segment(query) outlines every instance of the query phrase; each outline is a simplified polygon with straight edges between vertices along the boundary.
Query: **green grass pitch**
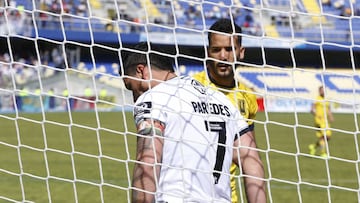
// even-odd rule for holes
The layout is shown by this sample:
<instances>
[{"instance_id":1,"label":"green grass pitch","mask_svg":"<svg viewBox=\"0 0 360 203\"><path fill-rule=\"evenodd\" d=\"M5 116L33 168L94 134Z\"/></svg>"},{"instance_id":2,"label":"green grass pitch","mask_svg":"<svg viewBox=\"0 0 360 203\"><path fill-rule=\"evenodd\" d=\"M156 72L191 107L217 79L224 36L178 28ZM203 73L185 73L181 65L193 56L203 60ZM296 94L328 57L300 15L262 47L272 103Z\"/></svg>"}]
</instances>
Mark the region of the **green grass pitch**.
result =
<instances>
[{"instance_id":1,"label":"green grass pitch","mask_svg":"<svg viewBox=\"0 0 360 203\"><path fill-rule=\"evenodd\" d=\"M118 112L74 112L68 113L22 114L17 117L12 114L0 115L0 202L24 201L35 202L127 202L130 196L129 189L135 150L135 140L133 120L130 113ZM313 119L310 114L302 113L258 113L256 120L256 138L264 164L268 185L267 190L269 197L274 203L292 202L358 202L359 177L359 124L360 116L352 114L335 114L335 121L332 126L335 130L329 143L329 148L331 159L327 160L319 157L312 157L308 155L308 145L314 142L316 138L312 128Z\"/></svg>"}]
</instances>

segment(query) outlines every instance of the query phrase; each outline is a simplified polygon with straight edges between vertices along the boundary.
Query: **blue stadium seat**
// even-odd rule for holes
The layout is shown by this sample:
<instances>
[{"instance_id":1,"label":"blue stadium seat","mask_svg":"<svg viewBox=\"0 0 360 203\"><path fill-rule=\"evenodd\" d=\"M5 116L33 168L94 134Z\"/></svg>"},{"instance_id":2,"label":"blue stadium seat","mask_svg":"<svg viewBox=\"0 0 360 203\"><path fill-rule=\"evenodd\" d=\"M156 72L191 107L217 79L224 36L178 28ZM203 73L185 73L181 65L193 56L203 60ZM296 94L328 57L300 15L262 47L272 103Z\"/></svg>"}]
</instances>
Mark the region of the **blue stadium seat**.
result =
<instances>
[{"instance_id":1,"label":"blue stadium seat","mask_svg":"<svg viewBox=\"0 0 360 203\"><path fill-rule=\"evenodd\" d=\"M17 6L22 5L23 5L26 10L33 10L33 5L31 0L16 0L16 4Z\"/></svg>"},{"instance_id":2,"label":"blue stadium seat","mask_svg":"<svg viewBox=\"0 0 360 203\"><path fill-rule=\"evenodd\" d=\"M217 3L219 4L220 2L225 3L223 4L228 6L232 4L232 1L230 0L207 0L208 2Z\"/></svg>"},{"instance_id":3,"label":"blue stadium seat","mask_svg":"<svg viewBox=\"0 0 360 203\"><path fill-rule=\"evenodd\" d=\"M290 38L292 35L291 27L287 26L278 26L276 27L278 32L282 37L286 37Z\"/></svg>"},{"instance_id":4,"label":"blue stadium seat","mask_svg":"<svg viewBox=\"0 0 360 203\"><path fill-rule=\"evenodd\" d=\"M91 27L93 31L105 31L105 24L100 20L96 18L91 18Z\"/></svg>"}]
</instances>

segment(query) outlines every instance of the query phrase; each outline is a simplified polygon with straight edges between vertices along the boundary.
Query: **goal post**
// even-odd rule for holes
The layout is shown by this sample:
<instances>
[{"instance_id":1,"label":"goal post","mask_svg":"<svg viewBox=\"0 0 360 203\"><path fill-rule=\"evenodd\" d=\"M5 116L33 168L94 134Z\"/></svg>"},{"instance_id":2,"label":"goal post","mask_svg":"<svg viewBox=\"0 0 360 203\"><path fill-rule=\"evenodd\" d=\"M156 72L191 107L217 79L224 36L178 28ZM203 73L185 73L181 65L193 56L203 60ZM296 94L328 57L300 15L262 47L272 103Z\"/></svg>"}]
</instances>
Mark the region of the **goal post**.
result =
<instances>
[{"instance_id":1,"label":"goal post","mask_svg":"<svg viewBox=\"0 0 360 203\"><path fill-rule=\"evenodd\" d=\"M132 114L134 101L131 92L126 89L118 72L122 65L121 52L131 50L130 45L140 41L148 41L161 46L167 51L163 54L174 58L176 71L180 75L191 75L204 69L207 58L207 35L210 25L221 17L229 18L243 28L242 44L245 48L245 59L236 63L235 78L250 88L257 97L258 113L254 121L257 146L264 165L268 202L360 202L359 138L360 134L360 47L360 1L342 1L278 0L150 0L146 1L106 0L68 1L0 0L0 181L0 200L6 202L131 202L131 182L133 165L136 161L135 154L137 137ZM317 101L319 86L325 87L325 99L322 104L329 103L335 121L326 120L324 130L332 130L331 138L325 141L327 157L309 154L309 145L315 143L317 128L314 124L314 116L310 113L313 103ZM243 175L239 172L236 177L240 202L246 202L243 183Z\"/></svg>"}]
</instances>

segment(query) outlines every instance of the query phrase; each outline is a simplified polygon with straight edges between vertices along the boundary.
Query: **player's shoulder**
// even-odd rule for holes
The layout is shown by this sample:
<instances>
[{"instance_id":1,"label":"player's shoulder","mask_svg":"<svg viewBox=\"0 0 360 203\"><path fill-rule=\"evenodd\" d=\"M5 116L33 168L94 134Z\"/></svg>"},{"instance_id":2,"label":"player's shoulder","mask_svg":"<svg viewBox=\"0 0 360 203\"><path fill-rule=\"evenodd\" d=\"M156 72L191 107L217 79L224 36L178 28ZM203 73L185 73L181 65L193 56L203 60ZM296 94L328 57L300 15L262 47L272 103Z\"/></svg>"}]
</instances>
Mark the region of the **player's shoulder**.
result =
<instances>
[{"instance_id":1,"label":"player's shoulder","mask_svg":"<svg viewBox=\"0 0 360 203\"><path fill-rule=\"evenodd\" d=\"M203 84L205 84L205 83L207 80L207 76L206 71L202 71L198 72L192 75L192 78L196 79L198 81Z\"/></svg>"},{"instance_id":2,"label":"player's shoulder","mask_svg":"<svg viewBox=\"0 0 360 203\"><path fill-rule=\"evenodd\" d=\"M146 91L141 95L139 97L137 102L147 101L151 101L155 103L162 101L167 98L164 97L170 97L175 90L173 89L178 88L176 84L169 83L168 81L162 81L157 85L151 88Z\"/></svg>"},{"instance_id":3,"label":"player's shoulder","mask_svg":"<svg viewBox=\"0 0 360 203\"><path fill-rule=\"evenodd\" d=\"M246 99L252 100L256 100L256 94L255 94L253 89L243 83L240 83L239 81L237 88L245 98Z\"/></svg>"},{"instance_id":4,"label":"player's shoulder","mask_svg":"<svg viewBox=\"0 0 360 203\"><path fill-rule=\"evenodd\" d=\"M319 95L316 97L316 98L315 102L319 102L324 100L324 97L323 97Z\"/></svg>"},{"instance_id":5,"label":"player's shoulder","mask_svg":"<svg viewBox=\"0 0 360 203\"><path fill-rule=\"evenodd\" d=\"M237 80L237 84L235 88L233 89L240 90L242 92L248 93L249 94L253 93L253 89L251 88L242 81Z\"/></svg>"},{"instance_id":6,"label":"player's shoulder","mask_svg":"<svg viewBox=\"0 0 360 203\"><path fill-rule=\"evenodd\" d=\"M165 96L171 97L175 95L174 92L181 92L181 95L192 95L198 92L205 94L207 88L205 88L203 84L197 80L189 76L179 76L172 79L162 82L149 90L144 94L146 95L150 95L154 98L152 99L160 100L164 100L164 96L167 97ZM153 96L156 95L155 97Z\"/></svg>"},{"instance_id":7,"label":"player's shoulder","mask_svg":"<svg viewBox=\"0 0 360 203\"><path fill-rule=\"evenodd\" d=\"M250 87L243 83L242 82L238 82L238 89L240 90L244 90L249 91L252 89Z\"/></svg>"}]
</instances>

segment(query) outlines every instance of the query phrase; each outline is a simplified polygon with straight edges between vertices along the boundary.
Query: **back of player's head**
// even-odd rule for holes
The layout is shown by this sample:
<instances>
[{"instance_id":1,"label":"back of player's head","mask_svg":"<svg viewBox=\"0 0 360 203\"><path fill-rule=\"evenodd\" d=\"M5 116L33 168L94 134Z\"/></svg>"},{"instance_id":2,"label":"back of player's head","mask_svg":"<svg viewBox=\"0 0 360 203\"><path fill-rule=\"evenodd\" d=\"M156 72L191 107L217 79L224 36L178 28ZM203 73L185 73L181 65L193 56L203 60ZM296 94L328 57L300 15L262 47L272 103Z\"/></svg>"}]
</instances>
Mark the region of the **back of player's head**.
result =
<instances>
[{"instance_id":1,"label":"back of player's head","mask_svg":"<svg viewBox=\"0 0 360 203\"><path fill-rule=\"evenodd\" d=\"M173 64L171 58L166 56L159 53L165 53L160 47L156 46L151 43L145 42L140 42L134 46L130 48L132 50L127 50L121 52L124 75L130 75L134 74L136 70L136 66L140 64L150 67L153 69L157 69L169 71L174 72ZM120 67L119 71L119 75L122 75Z\"/></svg>"},{"instance_id":2,"label":"back of player's head","mask_svg":"<svg viewBox=\"0 0 360 203\"><path fill-rule=\"evenodd\" d=\"M241 46L242 40L242 39L241 35L242 31L241 27L236 24L235 22L230 19L224 18L220 18L213 24L212 25L209 29L208 36L208 41L210 46L211 44L211 35L216 33L217 32L225 33L228 34L240 34L238 35L237 35L238 39L238 42ZM213 32L214 30L215 32Z\"/></svg>"}]
</instances>

